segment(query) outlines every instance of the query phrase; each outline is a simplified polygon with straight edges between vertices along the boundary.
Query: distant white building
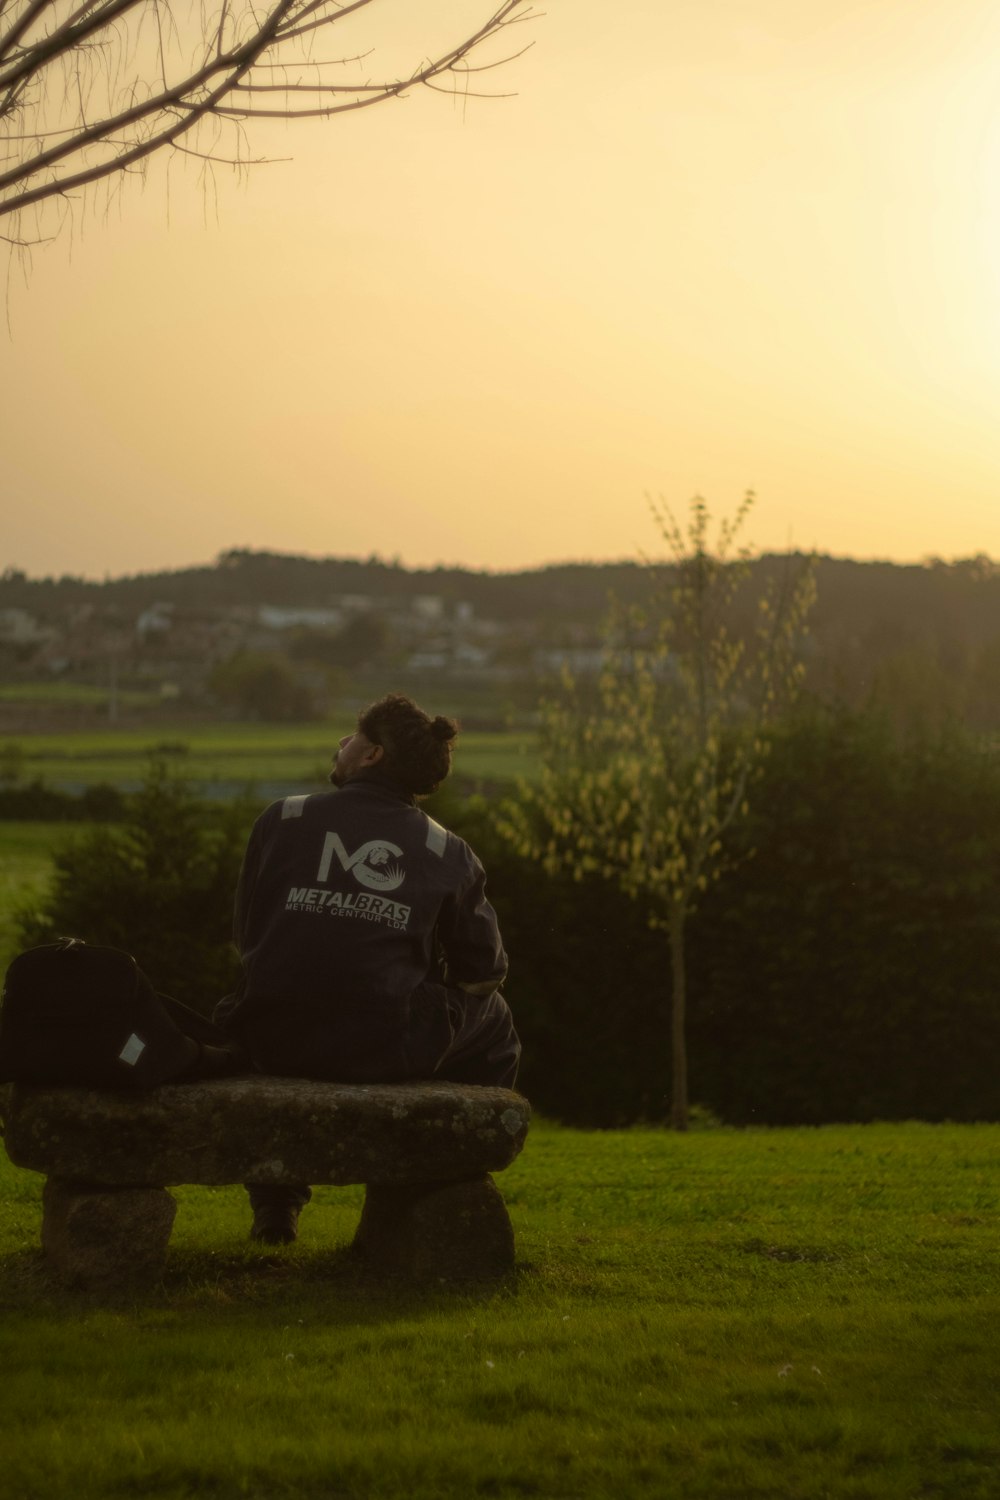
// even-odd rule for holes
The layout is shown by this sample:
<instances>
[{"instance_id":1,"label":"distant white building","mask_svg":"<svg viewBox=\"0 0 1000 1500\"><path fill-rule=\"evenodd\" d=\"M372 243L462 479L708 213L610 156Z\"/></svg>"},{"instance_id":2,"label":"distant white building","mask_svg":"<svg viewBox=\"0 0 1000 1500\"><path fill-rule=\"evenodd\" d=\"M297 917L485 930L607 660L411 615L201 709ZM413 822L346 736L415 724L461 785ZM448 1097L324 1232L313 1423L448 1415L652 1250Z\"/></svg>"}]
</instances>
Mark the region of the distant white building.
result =
<instances>
[{"instance_id":1,"label":"distant white building","mask_svg":"<svg viewBox=\"0 0 1000 1500\"><path fill-rule=\"evenodd\" d=\"M533 653L533 663L535 671L541 674L561 672L564 668L576 675L595 675L601 671L607 660L606 650L601 647L588 648L580 647L540 648Z\"/></svg>"},{"instance_id":2,"label":"distant white building","mask_svg":"<svg viewBox=\"0 0 1000 1500\"><path fill-rule=\"evenodd\" d=\"M41 625L32 615L20 608L7 608L0 611L0 641L6 644L21 645L39 644L52 638L55 633L50 629Z\"/></svg>"},{"instance_id":3,"label":"distant white building","mask_svg":"<svg viewBox=\"0 0 1000 1500\"><path fill-rule=\"evenodd\" d=\"M444 614L444 601L442 597L437 595L416 595L411 598L411 608L413 613L422 619L436 621L441 619Z\"/></svg>"},{"instance_id":4,"label":"distant white building","mask_svg":"<svg viewBox=\"0 0 1000 1500\"><path fill-rule=\"evenodd\" d=\"M486 666L491 661L491 653L483 648L464 641L460 641L455 644L452 659L455 667L465 671L478 669Z\"/></svg>"},{"instance_id":5,"label":"distant white building","mask_svg":"<svg viewBox=\"0 0 1000 1500\"><path fill-rule=\"evenodd\" d=\"M411 671L431 670L438 670L446 668L449 663L449 653L445 650L425 650L415 652L410 656L406 664Z\"/></svg>"},{"instance_id":6,"label":"distant white building","mask_svg":"<svg viewBox=\"0 0 1000 1500\"><path fill-rule=\"evenodd\" d=\"M136 622L136 629L138 634L144 636L153 633L164 633L170 630L174 621L174 603L158 602L143 611L139 616Z\"/></svg>"},{"instance_id":7,"label":"distant white building","mask_svg":"<svg viewBox=\"0 0 1000 1500\"><path fill-rule=\"evenodd\" d=\"M303 608L261 605L257 611L257 621L263 627L274 630L282 630L303 626L322 629L337 628L343 623L343 610L339 608Z\"/></svg>"},{"instance_id":8,"label":"distant white building","mask_svg":"<svg viewBox=\"0 0 1000 1500\"><path fill-rule=\"evenodd\" d=\"M634 669L631 651L619 652L599 647L572 647L540 648L534 651L532 659L535 672L540 675L554 674L566 669L574 676L596 676L609 665L614 665L617 672L630 672ZM673 657L668 656L652 663L649 669L653 679L661 682L676 681L679 669Z\"/></svg>"}]
</instances>

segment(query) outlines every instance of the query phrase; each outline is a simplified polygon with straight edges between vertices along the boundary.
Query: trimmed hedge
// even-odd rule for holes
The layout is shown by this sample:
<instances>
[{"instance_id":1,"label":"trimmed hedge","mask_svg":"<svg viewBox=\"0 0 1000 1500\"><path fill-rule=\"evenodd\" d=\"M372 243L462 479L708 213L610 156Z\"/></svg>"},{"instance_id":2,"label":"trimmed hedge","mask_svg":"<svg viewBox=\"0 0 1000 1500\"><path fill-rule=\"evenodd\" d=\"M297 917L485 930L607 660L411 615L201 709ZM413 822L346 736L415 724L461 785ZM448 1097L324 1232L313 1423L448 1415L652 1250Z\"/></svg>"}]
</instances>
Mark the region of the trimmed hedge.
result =
<instances>
[{"instance_id":1,"label":"trimmed hedge","mask_svg":"<svg viewBox=\"0 0 1000 1500\"><path fill-rule=\"evenodd\" d=\"M1000 1050L1000 766L976 744L957 737L902 748L875 718L845 714L817 714L777 730L747 821L739 831L739 863L704 897L688 928L691 1097L729 1122L782 1124L905 1118L970 1120L1000 1118L997 1066ZM607 885L547 879L500 844L483 806L443 811L483 857L513 963L508 992L526 1045L522 1085L542 1110L572 1123L604 1125L667 1117L670 1064L668 1036L669 964L664 936L648 930L640 910Z\"/></svg>"},{"instance_id":2,"label":"trimmed hedge","mask_svg":"<svg viewBox=\"0 0 1000 1500\"><path fill-rule=\"evenodd\" d=\"M973 1120L1000 1116L996 1077L1000 1042L1000 768L980 747L955 737L904 749L871 719L845 717L804 722L778 736L743 839L756 854L708 896L692 927L691 980L695 1002L690 1037L696 1093L730 1120L799 1123L907 1118Z\"/></svg>"}]
</instances>

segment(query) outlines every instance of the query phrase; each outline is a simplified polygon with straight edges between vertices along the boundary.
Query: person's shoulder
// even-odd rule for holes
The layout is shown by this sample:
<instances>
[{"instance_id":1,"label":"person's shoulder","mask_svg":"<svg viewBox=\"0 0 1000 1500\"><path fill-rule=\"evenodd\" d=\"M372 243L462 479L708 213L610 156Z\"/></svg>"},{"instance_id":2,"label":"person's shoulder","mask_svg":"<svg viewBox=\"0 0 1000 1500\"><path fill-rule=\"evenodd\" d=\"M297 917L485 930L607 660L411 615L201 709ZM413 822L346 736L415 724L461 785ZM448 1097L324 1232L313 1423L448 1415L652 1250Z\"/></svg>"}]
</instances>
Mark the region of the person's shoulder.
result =
<instances>
[{"instance_id":1,"label":"person's shoulder","mask_svg":"<svg viewBox=\"0 0 1000 1500\"><path fill-rule=\"evenodd\" d=\"M262 813L258 821L263 824L276 824L280 822L296 822L308 816L327 811L330 805L337 797L337 791L332 791L288 795L269 804Z\"/></svg>"},{"instance_id":2,"label":"person's shoulder","mask_svg":"<svg viewBox=\"0 0 1000 1500\"><path fill-rule=\"evenodd\" d=\"M448 854L449 846L454 850L456 836L435 819L421 809L417 809L420 821L420 826L424 829L426 847L431 853L440 857L444 857Z\"/></svg>"},{"instance_id":3,"label":"person's shoulder","mask_svg":"<svg viewBox=\"0 0 1000 1500\"><path fill-rule=\"evenodd\" d=\"M452 865L466 867L473 871L480 867L480 862L471 847L462 837L438 822L428 814L421 811L421 816L426 827L426 846L430 851Z\"/></svg>"}]
</instances>

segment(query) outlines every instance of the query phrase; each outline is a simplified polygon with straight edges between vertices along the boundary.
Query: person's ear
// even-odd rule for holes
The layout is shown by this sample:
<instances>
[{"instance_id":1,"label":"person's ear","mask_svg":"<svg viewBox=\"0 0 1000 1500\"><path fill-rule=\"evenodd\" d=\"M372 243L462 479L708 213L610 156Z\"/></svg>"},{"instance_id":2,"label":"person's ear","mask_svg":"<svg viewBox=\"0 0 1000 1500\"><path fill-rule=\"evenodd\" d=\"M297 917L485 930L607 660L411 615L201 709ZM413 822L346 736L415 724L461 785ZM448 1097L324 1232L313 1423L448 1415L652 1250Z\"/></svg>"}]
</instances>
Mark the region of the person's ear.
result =
<instances>
[{"instance_id":1,"label":"person's ear","mask_svg":"<svg viewBox=\"0 0 1000 1500\"><path fill-rule=\"evenodd\" d=\"M363 764L368 765L374 765L384 756L384 746L371 743L365 752Z\"/></svg>"}]
</instances>

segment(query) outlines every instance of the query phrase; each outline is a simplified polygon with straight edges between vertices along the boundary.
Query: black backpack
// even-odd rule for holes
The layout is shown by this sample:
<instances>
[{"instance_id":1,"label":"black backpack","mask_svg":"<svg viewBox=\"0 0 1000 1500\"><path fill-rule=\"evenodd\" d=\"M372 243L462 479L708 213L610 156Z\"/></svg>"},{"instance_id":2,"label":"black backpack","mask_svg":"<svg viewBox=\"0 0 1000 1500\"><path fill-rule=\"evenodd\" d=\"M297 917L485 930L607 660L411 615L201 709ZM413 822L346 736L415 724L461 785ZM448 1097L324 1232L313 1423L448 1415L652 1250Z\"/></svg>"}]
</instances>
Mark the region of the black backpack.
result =
<instances>
[{"instance_id":1,"label":"black backpack","mask_svg":"<svg viewBox=\"0 0 1000 1500\"><path fill-rule=\"evenodd\" d=\"M112 948L89 945L77 939L65 939L26 951L14 959L7 970L0 1008L0 1082L134 1090L146 1090L170 1081L231 1074L241 1070L220 1029L171 997L158 994L131 954Z\"/></svg>"}]
</instances>

